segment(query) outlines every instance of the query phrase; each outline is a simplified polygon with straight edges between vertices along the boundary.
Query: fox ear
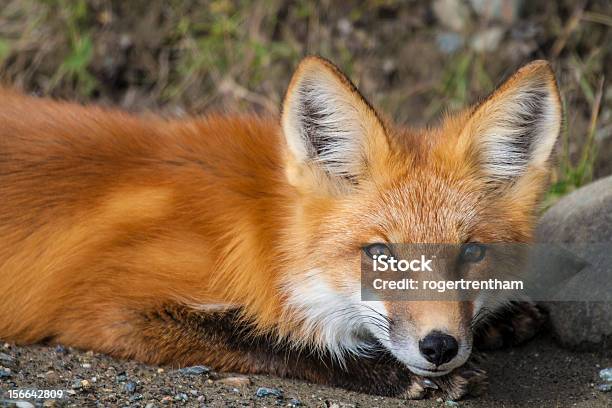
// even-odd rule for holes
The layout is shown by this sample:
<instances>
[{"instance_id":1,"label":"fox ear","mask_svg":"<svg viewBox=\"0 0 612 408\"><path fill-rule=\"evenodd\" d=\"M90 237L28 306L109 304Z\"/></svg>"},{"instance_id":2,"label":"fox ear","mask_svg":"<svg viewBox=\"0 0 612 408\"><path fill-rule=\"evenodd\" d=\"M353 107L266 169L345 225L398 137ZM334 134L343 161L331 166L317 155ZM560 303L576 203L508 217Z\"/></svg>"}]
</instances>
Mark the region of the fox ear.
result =
<instances>
[{"instance_id":1,"label":"fox ear","mask_svg":"<svg viewBox=\"0 0 612 408\"><path fill-rule=\"evenodd\" d=\"M318 57L307 57L301 62L292 79L283 103L282 128L292 159L300 166L306 166L317 172L322 171L334 179L342 179L354 182L364 175L370 166L369 162L387 151L386 137L383 125L376 113L342 72L330 62Z\"/></svg>"},{"instance_id":2,"label":"fox ear","mask_svg":"<svg viewBox=\"0 0 612 408\"><path fill-rule=\"evenodd\" d=\"M476 156L476 162L489 183L495 184L511 182L521 176L529 169L546 169L561 126L561 103L553 71L547 61L534 61L519 70L474 110L461 134L460 141L466 142L472 155Z\"/></svg>"}]
</instances>

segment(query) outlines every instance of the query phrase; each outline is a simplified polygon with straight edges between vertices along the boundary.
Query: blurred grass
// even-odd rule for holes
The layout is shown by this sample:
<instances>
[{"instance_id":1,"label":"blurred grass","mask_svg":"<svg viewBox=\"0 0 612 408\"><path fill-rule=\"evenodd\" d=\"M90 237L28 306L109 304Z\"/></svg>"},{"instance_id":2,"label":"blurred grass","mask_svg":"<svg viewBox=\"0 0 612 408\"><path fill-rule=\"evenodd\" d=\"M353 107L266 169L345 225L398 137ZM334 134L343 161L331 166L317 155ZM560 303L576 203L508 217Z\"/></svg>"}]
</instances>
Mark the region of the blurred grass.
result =
<instances>
[{"instance_id":1,"label":"blurred grass","mask_svg":"<svg viewBox=\"0 0 612 408\"><path fill-rule=\"evenodd\" d=\"M50 80L50 88L56 88L62 81L72 82L74 87L83 95L90 96L93 91L98 84L93 75L88 71L88 67L93 58L93 44L90 33L86 25L88 14L88 8L86 0L53 0L48 3L61 10L63 19L65 23L70 50Z\"/></svg>"},{"instance_id":2,"label":"blurred grass","mask_svg":"<svg viewBox=\"0 0 612 408\"><path fill-rule=\"evenodd\" d=\"M592 96L591 109L591 115L586 139L582 145L579 158L575 164L570 155L570 140L567 128L564 128L561 139L562 147L560 154L559 165L556 170L556 180L552 183L545 201L545 207L549 206L564 195L590 182L593 178L595 161L597 157L597 146L595 142L595 136L597 128L603 93L604 78L602 76L595 94L589 83L582 80L581 88L586 95ZM564 106L565 112L565 122L567 122L567 106ZM608 157L609 161L612 157Z\"/></svg>"},{"instance_id":3,"label":"blurred grass","mask_svg":"<svg viewBox=\"0 0 612 408\"><path fill-rule=\"evenodd\" d=\"M612 115L609 102L612 96L603 79L612 76L612 6L609 1L524 2L520 17L510 23L471 11L461 31L447 27L427 1L372 0L343 2L299 0L201 0L0 0L0 80L29 92L82 101L92 101L138 111L152 109L172 114L197 113L209 110L251 110L276 114L291 73L303 55L316 53L329 58L343 68L372 102L399 122L421 126L430 124L446 110L455 110L481 99L521 64L537 58L550 59L557 71L566 109L565 126L547 205L590 180L612 173ZM502 42L491 49L476 49L471 41L493 27L503 30ZM438 42L440 33L457 37L457 49L443 50Z\"/></svg>"}]
</instances>

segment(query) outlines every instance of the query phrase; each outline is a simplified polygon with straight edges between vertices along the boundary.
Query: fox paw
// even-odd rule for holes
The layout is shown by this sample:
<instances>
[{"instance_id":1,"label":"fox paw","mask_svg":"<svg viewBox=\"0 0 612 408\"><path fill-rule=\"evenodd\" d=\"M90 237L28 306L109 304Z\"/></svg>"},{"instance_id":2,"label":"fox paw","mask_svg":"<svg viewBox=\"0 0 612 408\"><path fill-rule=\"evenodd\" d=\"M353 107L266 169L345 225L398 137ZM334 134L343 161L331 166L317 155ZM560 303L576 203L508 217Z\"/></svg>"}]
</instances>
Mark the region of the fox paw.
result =
<instances>
[{"instance_id":1,"label":"fox paw","mask_svg":"<svg viewBox=\"0 0 612 408\"><path fill-rule=\"evenodd\" d=\"M488 378L485 371L476 367L472 363L468 363L463 366L456 369L447 375L429 379L436 384L439 389L437 393L441 393L443 397L453 400L458 400L468 396L477 396L481 395L486 391L488 384Z\"/></svg>"},{"instance_id":2,"label":"fox paw","mask_svg":"<svg viewBox=\"0 0 612 408\"><path fill-rule=\"evenodd\" d=\"M539 307L535 304L530 302L513 302L507 310L503 311L497 316L486 322L476 330L474 342L477 349L484 350L490 350L502 348L520 344L526 342L532 338L543 328L547 321L547 315L544 310Z\"/></svg>"},{"instance_id":3,"label":"fox paw","mask_svg":"<svg viewBox=\"0 0 612 408\"><path fill-rule=\"evenodd\" d=\"M428 393L428 385L427 383L428 379L422 377L414 376L411 383L403 393L400 397L406 399L410 399L415 400L422 399L426 397Z\"/></svg>"},{"instance_id":4,"label":"fox paw","mask_svg":"<svg viewBox=\"0 0 612 408\"><path fill-rule=\"evenodd\" d=\"M488 384L486 372L474 366L470 362L456 369L447 375L440 377L427 378L418 376L415 376L411 384L402 396L407 399L421 399L428 397L439 396L453 400L458 400L468 396L477 396L482 394L486 389Z\"/></svg>"}]
</instances>

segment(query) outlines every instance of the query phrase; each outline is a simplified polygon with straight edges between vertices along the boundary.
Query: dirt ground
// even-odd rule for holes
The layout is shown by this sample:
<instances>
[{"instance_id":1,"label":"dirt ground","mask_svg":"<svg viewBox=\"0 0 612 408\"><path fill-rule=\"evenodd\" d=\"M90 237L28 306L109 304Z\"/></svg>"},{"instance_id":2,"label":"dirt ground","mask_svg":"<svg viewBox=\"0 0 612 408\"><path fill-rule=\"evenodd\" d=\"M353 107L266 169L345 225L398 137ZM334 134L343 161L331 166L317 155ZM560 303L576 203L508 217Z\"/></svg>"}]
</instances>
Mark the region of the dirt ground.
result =
<instances>
[{"instance_id":1,"label":"dirt ground","mask_svg":"<svg viewBox=\"0 0 612 408\"><path fill-rule=\"evenodd\" d=\"M455 406L450 402L435 398L418 401L410 401L366 395L307 383L264 376L250 376L250 385L224 385L218 380L228 376L214 373L188 375L177 370L148 366L129 361L119 361L103 355L57 347L32 346L26 347L4 345L0 355L3 364L11 370L8 377L0 378L1 406L16 406L17 400L7 399L7 391L11 389L61 389L67 392L62 400L28 400L35 406L64 406L68 407L111 406L152 407L170 406L203 407L255 407L294 406L334 408L363 407L434 407ZM578 353L560 349L548 335L543 335L524 346L487 353L483 366L489 373L489 391L483 396L457 402L459 407L612 407L612 393L604 393L594 388L601 382L597 375L601 368L612 366L612 351ZM259 387L282 389L283 398L273 396L257 397ZM14 359L9 364L7 355Z\"/></svg>"}]
</instances>

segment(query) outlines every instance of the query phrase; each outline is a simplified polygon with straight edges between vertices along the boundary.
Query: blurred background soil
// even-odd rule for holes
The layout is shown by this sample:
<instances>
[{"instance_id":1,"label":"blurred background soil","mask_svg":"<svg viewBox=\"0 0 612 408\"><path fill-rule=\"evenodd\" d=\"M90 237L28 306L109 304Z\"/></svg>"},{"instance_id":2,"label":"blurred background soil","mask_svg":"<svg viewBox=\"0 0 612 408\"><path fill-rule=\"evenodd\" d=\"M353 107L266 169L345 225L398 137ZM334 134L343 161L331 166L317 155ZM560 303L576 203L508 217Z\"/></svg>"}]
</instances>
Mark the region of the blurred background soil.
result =
<instances>
[{"instance_id":1,"label":"blurred background soil","mask_svg":"<svg viewBox=\"0 0 612 408\"><path fill-rule=\"evenodd\" d=\"M292 71L302 56L317 53L339 64L377 108L400 123L418 126L434 125L444 111L452 111L482 98L519 66L536 58L550 59L558 75L566 110L566 128L558 150L558 165L547 204L590 180L612 173L612 91L605 85L612 76L612 3L608 0L581 1L471 0L402 1L398 0L339 1L139 0L0 0L0 81L36 94L122 107L134 111L153 110L175 115L219 110L232 112L248 110L277 113Z\"/></svg>"},{"instance_id":2,"label":"blurred background soil","mask_svg":"<svg viewBox=\"0 0 612 408\"><path fill-rule=\"evenodd\" d=\"M340 66L379 110L402 124L417 126L434 125L445 111L454 111L485 96L518 67L534 59L547 58L556 70L565 106L565 128L557 150L557 163L545 206L582 185L612 173L612 88L606 86L612 76L612 3L608 0L583 1L471 0L402 1L396 0L341 1L135 0L0 0L0 81L30 93L124 108L133 112L156 111L168 115L200 114L209 111L252 111L277 115L291 73L304 54L321 54ZM185 377L174 371L114 360L98 354L39 346L22 348L6 344L0 389L42 387L71 389L70 397L56 403L74 406L289 406L293 397L305 406L342 407L404 406L404 401L374 397L257 375L248 386L224 386L207 376ZM463 406L562 406L595 407L612 406L609 393L596 392L598 369L612 365L608 352L574 353L560 349L546 336L522 348L493 353L485 365L491 372L491 393L483 398L459 403ZM283 388L284 399L254 396L258 386ZM432 400L407 405L442 407L447 402Z\"/></svg>"}]
</instances>

